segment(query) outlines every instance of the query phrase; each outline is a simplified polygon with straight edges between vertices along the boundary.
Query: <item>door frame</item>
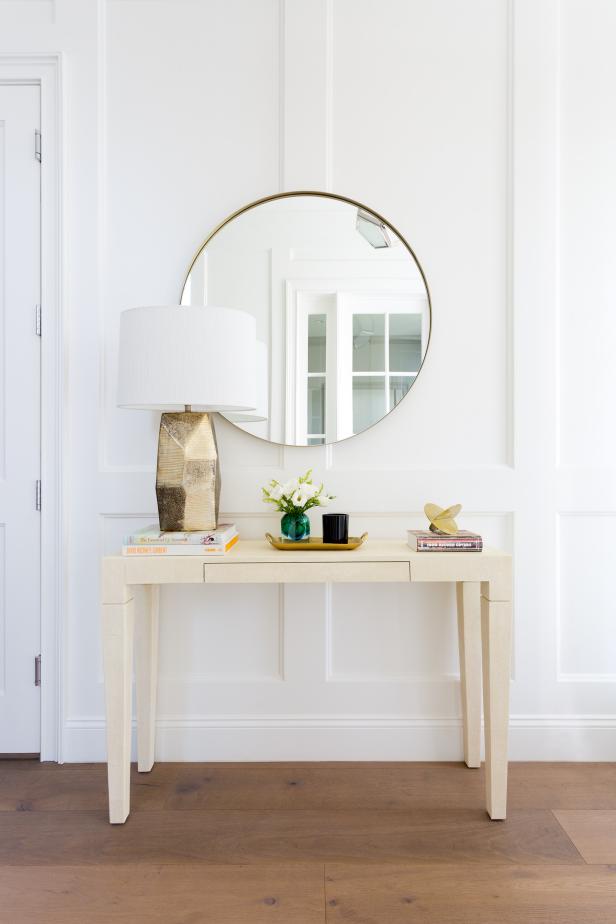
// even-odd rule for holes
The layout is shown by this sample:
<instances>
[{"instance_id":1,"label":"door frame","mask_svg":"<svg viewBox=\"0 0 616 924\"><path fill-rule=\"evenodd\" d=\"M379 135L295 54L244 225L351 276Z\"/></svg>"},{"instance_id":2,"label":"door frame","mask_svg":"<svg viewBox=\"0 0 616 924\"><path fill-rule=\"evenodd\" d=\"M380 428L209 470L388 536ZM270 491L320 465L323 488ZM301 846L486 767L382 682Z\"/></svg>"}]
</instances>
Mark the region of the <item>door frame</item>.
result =
<instances>
[{"instance_id":1,"label":"door frame","mask_svg":"<svg viewBox=\"0 0 616 924\"><path fill-rule=\"evenodd\" d=\"M66 519L63 505L65 468L64 464L66 442L64 405L65 357L64 340L66 329L65 325L63 220L63 119L62 54L2 54L0 58L0 85L30 84L40 86L42 151L41 172L41 294L42 316L41 359L41 471L42 492L41 527L41 690L41 731L40 760L62 761L62 732L64 724L63 656L64 644L64 604L66 592Z\"/></svg>"}]
</instances>

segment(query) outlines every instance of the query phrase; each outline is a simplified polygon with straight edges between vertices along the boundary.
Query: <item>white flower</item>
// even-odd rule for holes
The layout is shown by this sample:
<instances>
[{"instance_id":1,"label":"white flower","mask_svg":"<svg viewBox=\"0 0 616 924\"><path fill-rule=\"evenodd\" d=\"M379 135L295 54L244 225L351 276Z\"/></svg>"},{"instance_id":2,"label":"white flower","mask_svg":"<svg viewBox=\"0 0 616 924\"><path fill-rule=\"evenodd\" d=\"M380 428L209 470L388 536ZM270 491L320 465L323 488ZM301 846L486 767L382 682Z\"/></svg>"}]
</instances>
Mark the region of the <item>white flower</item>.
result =
<instances>
[{"instance_id":1,"label":"white flower","mask_svg":"<svg viewBox=\"0 0 616 924\"><path fill-rule=\"evenodd\" d=\"M271 488L270 492L270 496L272 499L277 501L281 499L283 492L281 485L277 484Z\"/></svg>"},{"instance_id":2,"label":"white flower","mask_svg":"<svg viewBox=\"0 0 616 924\"><path fill-rule=\"evenodd\" d=\"M331 500L331 498L327 495L324 494L319 496L319 505L322 506L328 506Z\"/></svg>"},{"instance_id":3,"label":"white flower","mask_svg":"<svg viewBox=\"0 0 616 924\"><path fill-rule=\"evenodd\" d=\"M298 507L302 507L314 497L314 492L311 490L309 485L301 484L298 490L294 494L292 498L292 503Z\"/></svg>"},{"instance_id":4,"label":"white flower","mask_svg":"<svg viewBox=\"0 0 616 924\"><path fill-rule=\"evenodd\" d=\"M286 482L282 487L282 494L286 497L293 495L293 493L297 491L299 487L299 481L296 477Z\"/></svg>"}]
</instances>

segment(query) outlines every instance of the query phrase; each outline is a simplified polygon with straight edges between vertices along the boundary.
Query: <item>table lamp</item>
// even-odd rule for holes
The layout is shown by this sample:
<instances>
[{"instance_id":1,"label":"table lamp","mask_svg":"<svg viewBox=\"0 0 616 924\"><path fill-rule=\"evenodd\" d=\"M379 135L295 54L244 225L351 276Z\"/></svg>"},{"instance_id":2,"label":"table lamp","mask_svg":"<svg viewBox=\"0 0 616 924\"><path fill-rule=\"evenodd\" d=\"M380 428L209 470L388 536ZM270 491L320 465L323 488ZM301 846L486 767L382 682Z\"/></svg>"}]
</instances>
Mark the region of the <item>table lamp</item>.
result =
<instances>
[{"instance_id":1,"label":"table lamp","mask_svg":"<svg viewBox=\"0 0 616 924\"><path fill-rule=\"evenodd\" d=\"M221 479L216 439L211 411L242 412L254 410L257 404L256 343L256 322L253 316L241 310L209 306L134 307L121 313L117 402L119 407L162 411L159 435L156 488L161 531L198 531L217 527Z\"/></svg>"}]
</instances>

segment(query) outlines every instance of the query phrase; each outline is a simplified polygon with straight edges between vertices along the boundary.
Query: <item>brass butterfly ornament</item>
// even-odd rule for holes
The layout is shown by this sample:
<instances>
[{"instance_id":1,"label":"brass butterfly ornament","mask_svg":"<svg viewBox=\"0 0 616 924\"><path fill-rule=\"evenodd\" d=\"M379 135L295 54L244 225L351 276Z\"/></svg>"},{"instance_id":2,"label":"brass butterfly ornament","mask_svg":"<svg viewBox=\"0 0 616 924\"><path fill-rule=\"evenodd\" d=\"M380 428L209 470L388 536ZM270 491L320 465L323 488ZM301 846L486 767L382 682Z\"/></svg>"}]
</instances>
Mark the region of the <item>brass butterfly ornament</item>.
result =
<instances>
[{"instance_id":1,"label":"brass butterfly ornament","mask_svg":"<svg viewBox=\"0 0 616 924\"><path fill-rule=\"evenodd\" d=\"M458 532L458 527L454 519L461 511L463 505L457 504L444 509L437 505L432 503L426 503L424 507L424 511L430 523L430 531L437 533L444 533L447 535L456 535Z\"/></svg>"}]
</instances>

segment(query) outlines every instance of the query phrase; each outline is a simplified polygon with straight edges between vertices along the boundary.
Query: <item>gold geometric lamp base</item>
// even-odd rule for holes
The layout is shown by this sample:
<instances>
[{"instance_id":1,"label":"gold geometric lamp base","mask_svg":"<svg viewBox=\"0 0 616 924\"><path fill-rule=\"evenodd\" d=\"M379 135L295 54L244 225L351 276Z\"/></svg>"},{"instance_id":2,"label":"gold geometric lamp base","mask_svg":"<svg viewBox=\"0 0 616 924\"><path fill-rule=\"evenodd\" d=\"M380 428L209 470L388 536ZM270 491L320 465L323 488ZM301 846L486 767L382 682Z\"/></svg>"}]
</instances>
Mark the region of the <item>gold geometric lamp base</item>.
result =
<instances>
[{"instance_id":1,"label":"gold geometric lamp base","mask_svg":"<svg viewBox=\"0 0 616 924\"><path fill-rule=\"evenodd\" d=\"M185 411L177 413L164 413L161 417L159 436L156 489L160 526L161 531L202 531L217 528L221 480L219 460L215 433L211 415L204 412Z\"/></svg>"}]
</instances>

